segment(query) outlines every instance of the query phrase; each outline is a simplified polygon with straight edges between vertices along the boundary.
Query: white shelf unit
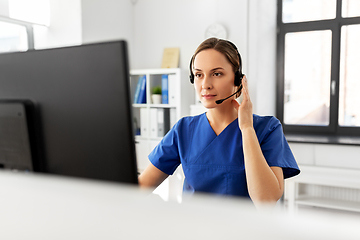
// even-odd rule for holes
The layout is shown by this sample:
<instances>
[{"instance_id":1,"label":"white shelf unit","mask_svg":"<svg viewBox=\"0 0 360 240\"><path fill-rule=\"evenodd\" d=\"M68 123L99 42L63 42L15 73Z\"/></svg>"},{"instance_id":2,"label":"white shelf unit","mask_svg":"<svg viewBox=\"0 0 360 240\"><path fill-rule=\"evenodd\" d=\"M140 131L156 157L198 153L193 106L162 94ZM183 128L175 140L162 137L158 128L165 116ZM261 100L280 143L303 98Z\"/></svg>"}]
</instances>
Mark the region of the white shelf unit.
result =
<instances>
[{"instance_id":1,"label":"white shelf unit","mask_svg":"<svg viewBox=\"0 0 360 240\"><path fill-rule=\"evenodd\" d=\"M154 123L151 121L150 112L153 109L165 109L170 112L170 121L171 119L170 127L178 120L182 117L189 115L190 111L190 105L194 103L194 90L186 76L188 75L179 68L162 68L158 69L138 69L130 71L130 78L131 100L133 101L138 81L141 76L146 76L146 103L142 104L133 103L134 126L144 130L142 133L140 130L140 135L135 135L137 157L138 161L138 169L141 173L149 163L147 157L152 150L161 140L163 136L151 137L150 130ZM168 78L169 80L168 88L174 93L175 99L172 104L153 104L151 101L151 90L153 87L162 85L162 75L172 75ZM146 114L142 116L141 112ZM147 135L143 133L147 131Z\"/></svg>"},{"instance_id":2,"label":"white shelf unit","mask_svg":"<svg viewBox=\"0 0 360 240\"><path fill-rule=\"evenodd\" d=\"M302 165L300 167L302 173L298 176L287 180L286 185L286 196L288 200L289 212L297 212L299 206L308 206L333 209L356 212L360 212L360 201L358 200L360 195L360 170L352 169L344 169L324 167L318 167ZM323 192L327 192L326 196Z\"/></svg>"}]
</instances>

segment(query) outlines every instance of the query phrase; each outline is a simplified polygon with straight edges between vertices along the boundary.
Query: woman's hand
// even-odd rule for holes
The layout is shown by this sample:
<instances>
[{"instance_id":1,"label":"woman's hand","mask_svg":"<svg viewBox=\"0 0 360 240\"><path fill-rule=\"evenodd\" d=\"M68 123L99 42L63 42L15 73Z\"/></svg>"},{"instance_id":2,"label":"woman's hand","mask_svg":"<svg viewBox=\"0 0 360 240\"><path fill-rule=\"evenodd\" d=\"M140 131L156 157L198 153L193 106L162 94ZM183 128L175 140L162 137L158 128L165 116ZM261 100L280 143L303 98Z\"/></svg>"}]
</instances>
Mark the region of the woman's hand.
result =
<instances>
[{"instance_id":1,"label":"woman's hand","mask_svg":"<svg viewBox=\"0 0 360 240\"><path fill-rule=\"evenodd\" d=\"M247 80L245 75L242 80L243 90L242 89L243 96L243 100L240 105L236 100L232 100L233 106L238 112L238 119L243 141L242 140L243 147L244 161L248 191L251 198L255 205L262 203L275 203L282 196L284 185L282 168L278 167L269 167L269 166L263 154L253 126L253 114L252 103L249 96Z\"/></svg>"},{"instance_id":2,"label":"woman's hand","mask_svg":"<svg viewBox=\"0 0 360 240\"><path fill-rule=\"evenodd\" d=\"M240 130L243 130L247 128L253 128L253 114L252 103L250 99L248 88L248 85L246 76L244 75L242 82L243 90L242 88L243 99L240 105L236 100L232 100L232 103L235 109L237 109L238 113L238 117L239 125Z\"/></svg>"}]
</instances>

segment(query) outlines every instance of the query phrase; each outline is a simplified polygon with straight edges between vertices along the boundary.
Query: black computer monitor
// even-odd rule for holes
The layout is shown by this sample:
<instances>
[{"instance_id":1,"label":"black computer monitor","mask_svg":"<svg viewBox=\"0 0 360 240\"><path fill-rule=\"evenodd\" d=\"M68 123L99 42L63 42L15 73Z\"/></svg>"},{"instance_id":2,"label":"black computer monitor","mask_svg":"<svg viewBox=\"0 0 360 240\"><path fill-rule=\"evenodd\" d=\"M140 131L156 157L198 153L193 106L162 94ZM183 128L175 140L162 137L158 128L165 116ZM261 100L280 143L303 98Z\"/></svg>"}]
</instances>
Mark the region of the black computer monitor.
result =
<instances>
[{"instance_id":1,"label":"black computer monitor","mask_svg":"<svg viewBox=\"0 0 360 240\"><path fill-rule=\"evenodd\" d=\"M137 183L137 173L135 149L132 122L132 111L129 90L129 68L126 41L111 42L33 51L0 54L0 101L7 103L17 103L24 104L27 113L32 119L27 127L31 130L30 138L33 160L34 171L69 176L128 183ZM0 151L0 167L6 168L10 161L2 161ZM1 139L5 142L9 139Z\"/></svg>"}]
</instances>

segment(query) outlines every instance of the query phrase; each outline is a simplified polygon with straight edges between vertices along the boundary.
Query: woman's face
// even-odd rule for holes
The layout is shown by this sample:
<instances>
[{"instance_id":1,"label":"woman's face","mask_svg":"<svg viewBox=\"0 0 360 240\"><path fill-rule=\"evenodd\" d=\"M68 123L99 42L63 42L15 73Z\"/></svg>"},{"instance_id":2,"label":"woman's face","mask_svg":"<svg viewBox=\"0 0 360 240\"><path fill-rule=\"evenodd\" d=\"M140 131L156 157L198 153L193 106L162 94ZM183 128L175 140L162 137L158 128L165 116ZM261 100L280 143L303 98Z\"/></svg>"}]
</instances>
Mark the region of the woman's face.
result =
<instances>
[{"instance_id":1,"label":"woman's face","mask_svg":"<svg viewBox=\"0 0 360 240\"><path fill-rule=\"evenodd\" d=\"M207 108L213 108L220 105L216 105L215 101L227 97L235 92L236 88L234 84L234 73L231 65L223 54L213 49L207 49L198 53L195 57L193 65L194 81L195 90L198 95L201 102ZM221 105L225 104L231 101L224 101Z\"/></svg>"}]
</instances>

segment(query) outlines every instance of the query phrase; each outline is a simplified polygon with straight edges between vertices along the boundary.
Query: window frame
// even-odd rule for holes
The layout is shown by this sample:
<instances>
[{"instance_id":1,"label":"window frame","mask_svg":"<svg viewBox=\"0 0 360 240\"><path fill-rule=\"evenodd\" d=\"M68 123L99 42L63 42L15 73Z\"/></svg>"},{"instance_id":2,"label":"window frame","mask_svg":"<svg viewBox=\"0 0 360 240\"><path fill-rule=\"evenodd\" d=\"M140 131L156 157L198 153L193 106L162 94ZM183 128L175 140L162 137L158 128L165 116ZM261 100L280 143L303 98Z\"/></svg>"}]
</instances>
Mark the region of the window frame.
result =
<instances>
[{"instance_id":1,"label":"window frame","mask_svg":"<svg viewBox=\"0 0 360 240\"><path fill-rule=\"evenodd\" d=\"M277 21L277 36L276 77L277 81L276 108L276 115L282 123L285 134L303 134L308 135L312 134L338 136L360 136L360 127L351 127L339 126L338 120L339 116L339 100L340 64L341 38L341 30L342 26L357 24L360 24L360 17L350 17L344 18L341 16L342 12L342 0L336 0L336 17L332 19L287 23L282 22L282 4L283 0L278 0ZM332 30L331 63L331 78L329 79L330 83L330 93L329 126L298 125L287 124L283 122L284 117L284 70L285 64L285 37L287 33L310 31L315 31L318 30ZM333 94L331 88L331 84L334 80L335 84L335 90Z\"/></svg>"},{"instance_id":2,"label":"window frame","mask_svg":"<svg viewBox=\"0 0 360 240\"><path fill-rule=\"evenodd\" d=\"M4 22L14 24L25 27L27 34L28 50L33 50L35 49L34 44L34 35L33 24L28 22L23 21L10 18L0 16L0 22Z\"/></svg>"}]
</instances>

